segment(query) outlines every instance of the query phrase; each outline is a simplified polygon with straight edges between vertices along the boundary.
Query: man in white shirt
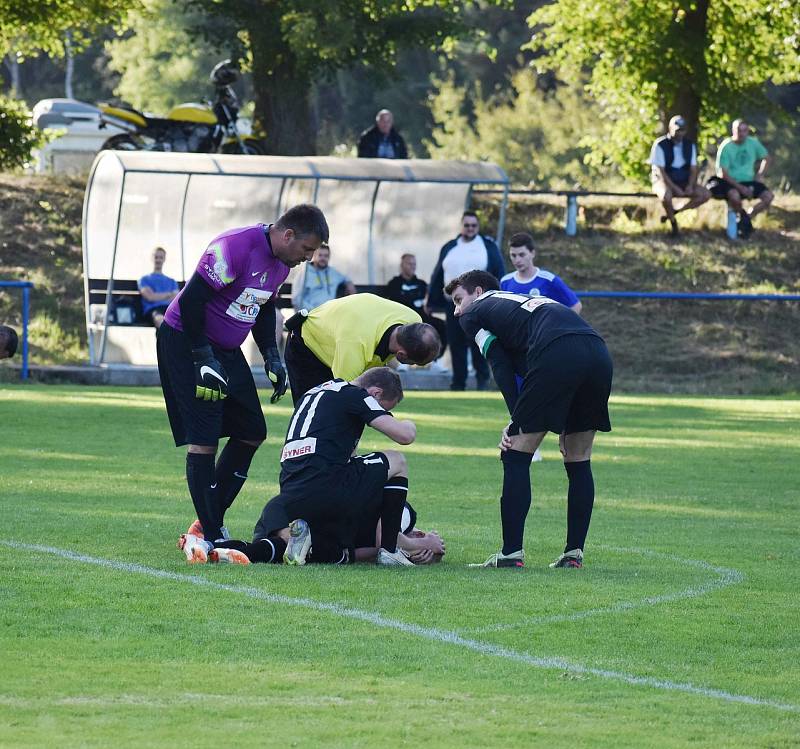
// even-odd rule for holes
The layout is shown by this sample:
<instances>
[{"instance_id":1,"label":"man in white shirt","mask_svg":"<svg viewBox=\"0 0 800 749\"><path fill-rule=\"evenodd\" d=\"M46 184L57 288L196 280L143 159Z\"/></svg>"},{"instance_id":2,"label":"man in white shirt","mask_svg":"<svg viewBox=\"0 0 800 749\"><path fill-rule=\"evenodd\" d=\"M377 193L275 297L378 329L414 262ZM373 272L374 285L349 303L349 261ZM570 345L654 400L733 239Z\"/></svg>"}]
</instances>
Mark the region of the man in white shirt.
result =
<instances>
[{"instance_id":1,"label":"man in white shirt","mask_svg":"<svg viewBox=\"0 0 800 749\"><path fill-rule=\"evenodd\" d=\"M505 265L499 249L493 239L479 233L480 224L477 215L471 211L466 211L462 216L460 235L448 242L441 248L439 260L431 278L425 311L429 313L431 309L444 309L446 313L447 339L450 348L453 374L450 389L456 391L465 391L467 375L467 348L471 347L473 364L476 374L476 383L479 390L487 389L490 376L487 363L474 343L467 340L456 317L451 299L445 297L444 286L468 270L485 270L499 279L505 274Z\"/></svg>"},{"instance_id":2,"label":"man in white shirt","mask_svg":"<svg viewBox=\"0 0 800 749\"><path fill-rule=\"evenodd\" d=\"M355 287L351 280L330 265L330 247L322 246L315 253L311 263L307 263L302 276L298 278L292 297L292 304L296 311L303 309L311 310L332 299L356 293Z\"/></svg>"},{"instance_id":3,"label":"man in white shirt","mask_svg":"<svg viewBox=\"0 0 800 749\"><path fill-rule=\"evenodd\" d=\"M651 151L650 162L652 167L651 176L653 189L663 204L665 213L661 220L670 223L672 236L677 236L678 230L676 214L691 208L695 208L709 200L711 196L710 191L697 183L697 148L695 143L685 137L687 129L686 122L682 116L676 115L669 120L668 134L657 139L654 143ZM676 210L672 202L674 198L686 198L689 200Z\"/></svg>"}]
</instances>

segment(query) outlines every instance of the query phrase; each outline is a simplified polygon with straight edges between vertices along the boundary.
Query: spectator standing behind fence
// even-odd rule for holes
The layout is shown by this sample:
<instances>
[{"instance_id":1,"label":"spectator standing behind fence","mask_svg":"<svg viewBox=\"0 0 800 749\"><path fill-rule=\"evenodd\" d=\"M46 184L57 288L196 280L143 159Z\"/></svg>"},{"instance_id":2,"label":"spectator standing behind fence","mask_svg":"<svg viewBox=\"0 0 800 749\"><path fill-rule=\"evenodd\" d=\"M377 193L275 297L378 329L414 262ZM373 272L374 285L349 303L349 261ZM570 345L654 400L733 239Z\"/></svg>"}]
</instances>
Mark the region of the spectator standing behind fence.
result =
<instances>
[{"instance_id":1,"label":"spectator standing behind fence","mask_svg":"<svg viewBox=\"0 0 800 749\"><path fill-rule=\"evenodd\" d=\"M177 296L179 289L177 281L166 275L162 271L166 256L166 251L158 246L153 252L153 262L154 268L153 272L142 277L137 284L142 298L142 317L156 328L160 327L164 319L164 315L170 302Z\"/></svg>"},{"instance_id":2,"label":"spectator standing behind fence","mask_svg":"<svg viewBox=\"0 0 800 749\"><path fill-rule=\"evenodd\" d=\"M558 275L534 265L536 252L532 236L526 233L515 233L509 240L509 256L516 270L502 277L500 281L500 290L531 296L543 296L559 302L580 314L582 307L580 300L572 290Z\"/></svg>"},{"instance_id":3,"label":"spectator standing behind fence","mask_svg":"<svg viewBox=\"0 0 800 749\"><path fill-rule=\"evenodd\" d=\"M400 273L389 281L386 288L386 297L391 300L404 305L416 311L422 318L423 322L430 324L435 328L441 339L442 345L440 356L444 354L446 346L446 323L442 320L425 311L424 306L428 288L427 283L416 276L416 256L410 253L406 253L401 256L400 267ZM432 370L439 371L446 371L438 359L430 365ZM398 369L404 368L406 365L399 365Z\"/></svg>"},{"instance_id":4,"label":"spectator standing behind fence","mask_svg":"<svg viewBox=\"0 0 800 749\"><path fill-rule=\"evenodd\" d=\"M376 124L362 133L358 142L358 158L366 158L408 159L408 155L405 141L393 126L393 114L387 109L382 109L377 114L375 120Z\"/></svg>"},{"instance_id":5,"label":"spectator standing behind fence","mask_svg":"<svg viewBox=\"0 0 800 749\"><path fill-rule=\"evenodd\" d=\"M444 308L446 313L447 338L450 348L453 374L450 390L461 391L466 388L467 368L467 349L471 349L478 390L487 390L490 376L488 366L474 341L468 341L454 313L454 307L449 297L445 297L444 288L446 284L470 270L485 270L499 280L505 273L505 266L499 249L492 239L479 233L479 219L473 211L463 212L460 235L443 246L431 279L428 298L425 311L430 314L431 308Z\"/></svg>"},{"instance_id":6,"label":"spectator standing behind fence","mask_svg":"<svg viewBox=\"0 0 800 749\"><path fill-rule=\"evenodd\" d=\"M768 151L755 136L750 135L748 122L738 118L732 125L732 135L724 140L718 148L716 162L716 176L710 180L707 186L715 199L726 199L729 207L738 214L738 234L746 239L753 231L752 218L769 207L774 197L762 180L769 164ZM758 199L758 203L748 212L743 204L744 199Z\"/></svg>"},{"instance_id":7,"label":"spectator standing behind fence","mask_svg":"<svg viewBox=\"0 0 800 749\"><path fill-rule=\"evenodd\" d=\"M677 115L669 119L668 134L656 139L651 150L650 162L652 166L651 178L653 190L662 202L666 214L660 221L670 223L672 236L677 236L678 232L677 213L700 206L711 198L711 193L704 187L697 184L698 169L696 144L686 137L686 124L683 116ZM678 209L673 208L673 198L688 198L687 202Z\"/></svg>"},{"instance_id":8,"label":"spectator standing behind fence","mask_svg":"<svg viewBox=\"0 0 800 749\"><path fill-rule=\"evenodd\" d=\"M306 265L302 277L297 281L295 291L292 297L292 304L296 311L303 309L311 310L332 299L356 293L355 287L351 280L330 265L330 258L331 252L329 247L320 247L315 253L312 262Z\"/></svg>"}]
</instances>

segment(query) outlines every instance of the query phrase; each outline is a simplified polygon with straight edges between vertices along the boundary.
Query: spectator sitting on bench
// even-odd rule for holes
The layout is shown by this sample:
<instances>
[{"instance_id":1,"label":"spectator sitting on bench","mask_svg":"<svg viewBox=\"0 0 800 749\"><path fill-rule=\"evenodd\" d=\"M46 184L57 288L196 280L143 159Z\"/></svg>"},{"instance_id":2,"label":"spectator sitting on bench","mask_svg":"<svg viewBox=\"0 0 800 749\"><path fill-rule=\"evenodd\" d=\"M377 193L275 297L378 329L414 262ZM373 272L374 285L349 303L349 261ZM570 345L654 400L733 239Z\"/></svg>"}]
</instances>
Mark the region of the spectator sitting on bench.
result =
<instances>
[{"instance_id":1,"label":"spectator sitting on bench","mask_svg":"<svg viewBox=\"0 0 800 749\"><path fill-rule=\"evenodd\" d=\"M710 200L711 194L708 189L697 184L697 148L694 142L685 137L686 131L686 123L682 116L676 115L669 120L668 134L657 139L654 143L651 151L650 162L652 166L651 177L653 190L662 202L666 215L661 218L662 222L670 221L672 236L678 235L677 213L691 208L695 208ZM680 208L676 210L673 205L673 198L686 198L690 199Z\"/></svg>"},{"instance_id":2,"label":"spectator sitting on bench","mask_svg":"<svg viewBox=\"0 0 800 749\"><path fill-rule=\"evenodd\" d=\"M164 314L171 301L179 292L178 282L166 275L162 271L166 256L166 251L159 246L153 252L153 259L154 269L152 273L144 276L139 280L138 285L142 300L142 308L143 318L158 329L164 320Z\"/></svg>"},{"instance_id":3,"label":"spectator sitting on bench","mask_svg":"<svg viewBox=\"0 0 800 749\"><path fill-rule=\"evenodd\" d=\"M741 119L736 119L732 125L732 135L724 140L718 148L716 162L717 175L710 180L707 185L715 199L726 199L730 209L738 213L738 234L745 239L753 232L752 218L759 213L767 210L773 199L773 194L760 179L765 175L769 162L768 151L755 136L750 135L748 123ZM744 199L759 199L758 203L748 212L743 205Z\"/></svg>"}]
</instances>

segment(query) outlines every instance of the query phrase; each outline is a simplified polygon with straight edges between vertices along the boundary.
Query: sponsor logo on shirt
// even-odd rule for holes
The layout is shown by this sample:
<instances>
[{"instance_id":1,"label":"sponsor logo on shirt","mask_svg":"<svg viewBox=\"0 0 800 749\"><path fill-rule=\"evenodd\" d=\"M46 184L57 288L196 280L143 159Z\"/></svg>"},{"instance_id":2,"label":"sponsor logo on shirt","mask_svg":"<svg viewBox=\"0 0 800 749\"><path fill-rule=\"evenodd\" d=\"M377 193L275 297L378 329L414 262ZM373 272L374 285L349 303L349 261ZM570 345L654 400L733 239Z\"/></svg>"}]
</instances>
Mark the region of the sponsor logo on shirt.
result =
<instances>
[{"instance_id":1,"label":"sponsor logo on shirt","mask_svg":"<svg viewBox=\"0 0 800 749\"><path fill-rule=\"evenodd\" d=\"M316 447L317 437L308 437L306 438L292 441L285 444L281 456L281 462L288 460L307 456L316 452Z\"/></svg>"},{"instance_id":2,"label":"sponsor logo on shirt","mask_svg":"<svg viewBox=\"0 0 800 749\"><path fill-rule=\"evenodd\" d=\"M259 312L262 305L268 301L272 295L271 291L261 289L249 288L245 288L236 300L232 302L226 311L227 315L232 317L238 321L253 324Z\"/></svg>"}]
</instances>

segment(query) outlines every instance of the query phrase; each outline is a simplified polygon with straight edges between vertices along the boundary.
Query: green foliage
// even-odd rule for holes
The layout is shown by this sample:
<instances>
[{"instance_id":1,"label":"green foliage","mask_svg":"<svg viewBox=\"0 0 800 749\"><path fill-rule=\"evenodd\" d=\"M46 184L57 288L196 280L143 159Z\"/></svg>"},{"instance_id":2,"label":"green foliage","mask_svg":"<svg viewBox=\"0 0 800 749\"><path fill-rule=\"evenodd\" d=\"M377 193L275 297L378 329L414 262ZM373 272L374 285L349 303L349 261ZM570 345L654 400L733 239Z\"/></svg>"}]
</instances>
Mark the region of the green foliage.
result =
<instances>
[{"instance_id":1,"label":"green foliage","mask_svg":"<svg viewBox=\"0 0 800 749\"><path fill-rule=\"evenodd\" d=\"M170 0L143 0L142 8L129 14L127 25L129 32L106 44L106 50L110 56L109 67L121 75L115 94L138 108L162 113L179 103L197 100L212 93L208 77L212 67L224 56L236 56L240 46L232 33L228 49L220 50L217 45L206 40L198 32L207 20L207 16L196 9L187 9Z\"/></svg>"},{"instance_id":2,"label":"green foliage","mask_svg":"<svg viewBox=\"0 0 800 749\"><path fill-rule=\"evenodd\" d=\"M188 5L202 8L211 15L235 26L247 41L247 60L252 67L256 105L255 109L256 123L267 134L267 145L273 153L293 154L312 153L316 150L316 134L311 124L310 93L315 82L349 66L366 68L389 77L394 71L399 52L404 49L423 49L452 50L455 39L476 32L464 21L464 9L473 4L460 0L374 0L368 3L357 0L186 0ZM214 27L207 27L205 33L214 34ZM488 0L493 5L502 0Z\"/></svg>"},{"instance_id":3,"label":"green foliage","mask_svg":"<svg viewBox=\"0 0 800 749\"><path fill-rule=\"evenodd\" d=\"M26 167L31 159L33 150L44 145L44 139L41 133L32 125L31 114L24 103L4 96L0 96L0 170L14 170Z\"/></svg>"},{"instance_id":4,"label":"green foliage","mask_svg":"<svg viewBox=\"0 0 800 749\"><path fill-rule=\"evenodd\" d=\"M78 51L90 43L92 36L104 27L121 23L127 11L139 7L139 0L86 0L79 2L72 0L0 0L0 60L10 51L34 55L44 52L59 57L64 55L65 38L68 32L73 51Z\"/></svg>"},{"instance_id":5,"label":"green foliage","mask_svg":"<svg viewBox=\"0 0 800 749\"><path fill-rule=\"evenodd\" d=\"M597 131L595 108L578 94L575 88L559 87L553 92L545 92L537 84L537 76L529 67L516 73L507 92L483 99L480 84L457 86L452 77L438 83L437 93L430 100L431 111L435 124L431 141L426 144L433 158L481 160L493 161L503 167L515 183L529 184L539 188L557 188L598 185L600 179L586 163L589 153L583 142Z\"/></svg>"},{"instance_id":6,"label":"green foliage","mask_svg":"<svg viewBox=\"0 0 800 749\"><path fill-rule=\"evenodd\" d=\"M696 130L701 148L716 141L728 131L729 120L757 103L765 105L764 84L768 81L778 84L796 80L800 72L796 40L800 31L800 11L796 3L784 2L764 4L756 0L634 0L622 3L598 3L594 0L559 0L534 12L528 20L536 32L528 47L540 53L536 60L538 70L553 70L564 79L578 84L586 71L591 75L585 90L598 104L607 128L591 141L595 163L616 163L627 176L644 178L647 172L646 159L653 138L663 131L663 123L675 112L683 113Z\"/></svg>"}]
</instances>

